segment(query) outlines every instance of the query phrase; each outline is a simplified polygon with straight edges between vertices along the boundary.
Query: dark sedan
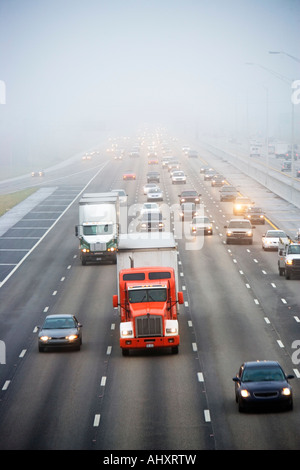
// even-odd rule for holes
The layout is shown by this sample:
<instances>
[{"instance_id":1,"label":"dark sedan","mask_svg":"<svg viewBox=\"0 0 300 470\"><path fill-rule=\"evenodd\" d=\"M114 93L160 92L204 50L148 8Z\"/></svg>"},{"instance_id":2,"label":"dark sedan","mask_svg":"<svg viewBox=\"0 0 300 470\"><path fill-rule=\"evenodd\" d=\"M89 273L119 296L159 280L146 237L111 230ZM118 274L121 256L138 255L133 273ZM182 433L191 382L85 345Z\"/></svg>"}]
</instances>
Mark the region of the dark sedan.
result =
<instances>
[{"instance_id":1,"label":"dark sedan","mask_svg":"<svg viewBox=\"0 0 300 470\"><path fill-rule=\"evenodd\" d=\"M289 410L293 409L293 400L292 389L288 381L295 377L292 375L286 375L277 361L251 361L242 364L236 377L232 378L235 383L235 396L239 411L243 411L251 407L269 407L278 406L283 407Z\"/></svg>"},{"instance_id":2,"label":"dark sedan","mask_svg":"<svg viewBox=\"0 0 300 470\"><path fill-rule=\"evenodd\" d=\"M262 208L258 207L251 207L247 209L244 215L244 218L248 219L253 224L265 224L265 217Z\"/></svg>"},{"instance_id":3,"label":"dark sedan","mask_svg":"<svg viewBox=\"0 0 300 470\"><path fill-rule=\"evenodd\" d=\"M39 352L45 351L44 350L49 347L56 348L73 348L80 349L82 342L81 324L78 321L74 315L68 314L55 314L47 316L42 327L39 328L38 341Z\"/></svg>"}]
</instances>

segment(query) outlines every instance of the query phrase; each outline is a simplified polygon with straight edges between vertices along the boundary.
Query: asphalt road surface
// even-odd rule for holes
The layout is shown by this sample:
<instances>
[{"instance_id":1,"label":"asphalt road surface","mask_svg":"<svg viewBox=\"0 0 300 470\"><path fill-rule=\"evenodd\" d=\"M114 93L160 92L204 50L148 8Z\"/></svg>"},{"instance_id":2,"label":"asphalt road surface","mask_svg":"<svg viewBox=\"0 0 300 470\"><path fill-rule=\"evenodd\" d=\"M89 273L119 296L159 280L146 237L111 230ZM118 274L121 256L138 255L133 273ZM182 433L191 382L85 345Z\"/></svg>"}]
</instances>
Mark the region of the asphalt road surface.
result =
<instances>
[{"instance_id":1,"label":"asphalt road surface","mask_svg":"<svg viewBox=\"0 0 300 470\"><path fill-rule=\"evenodd\" d=\"M197 159L187 159L181 155L181 148L177 142L174 149L180 157L188 178L186 186L172 185L168 172L158 165L162 180L160 184L164 191L164 203L177 205L180 189L196 188L202 195L203 210L213 220L214 234L203 238L201 249L193 237L179 233L178 222L170 219L171 228L177 226L179 283L186 302L180 308L179 326L181 342L178 356L166 351L141 351L123 358L119 345L119 317L112 305L112 296L117 290L116 265L81 265L74 228L78 221L78 200L82 192L100 192L118 188L127 189L129 206L146 200L142 190L149 168L144 147L139 158L124 157L123 161L113 161L106 153L89 162L76 161L44 178L41 188L49 188L49 194L0 237L0 338L6 350L0 365L0 449L21 450L161 450L166 451L270 449L298 450L300 441L300 368L293 359L293 342L300 339L299 312L300 294L299 279L288 281L278 275L276 252L263 252L260 238L269 225L256 226L253 245L225 245L225 224L232 216L232 203L220 203L219 189L204 181L199 169L204 160L215 159L207 150ZM235 402L233 378L244 360L273 359L279 361L287 373L293 373L294 411L239 413ZM36 326L41 325L46 313L74 313L83 325L83 344L80 351L62 351L38 352ZM137 180L124 182L121 177L128 168L137 172Z\"/></svg>"}]
</instances>

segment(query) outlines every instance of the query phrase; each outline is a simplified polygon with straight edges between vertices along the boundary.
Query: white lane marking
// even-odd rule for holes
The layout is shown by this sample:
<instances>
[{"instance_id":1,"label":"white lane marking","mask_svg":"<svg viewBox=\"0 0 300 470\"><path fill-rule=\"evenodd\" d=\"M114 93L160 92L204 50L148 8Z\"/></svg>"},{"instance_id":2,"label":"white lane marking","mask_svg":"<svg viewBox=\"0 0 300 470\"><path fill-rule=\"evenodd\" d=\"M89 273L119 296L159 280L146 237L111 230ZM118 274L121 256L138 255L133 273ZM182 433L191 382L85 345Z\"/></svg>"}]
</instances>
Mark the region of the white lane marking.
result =
<instances>
[{"instance_id":1,"label":"white lane marking","mask_svg":"<svg viewBox=\"0 0 300 470\"><path fill-rule=\"evenodd\" d=\"M202 372L198 372L197 375L198 381L200 382L204 382L204 377Z\"/></svg>"},{"instance_id":2,"label":"white lane marking","mask_svg":"<svg viewBox=\"0 0 300 470\"><path fill-rule=\"evenodd\" d=\"M210 422L211 421L210 412L207 408L205 411L204 409L204 417L206 422Z\"/></svg>"},{"instance_id":3,"label":"white lane marking","mask_svg":"<svg viewBox=\"0 0 300 470\"><path fill-rule=\"evenodd\" d=\"M100 419L101 415L99 414L95 414L93 425L94 427L98 427L100 422Z\"/></svg>"},{"instance_id":4,"label":"white lane marking","mask_svg":"<svg viewBox=\"0 0 300 470\"><path fill-rule=\"evenodd\" d=\"M2 388L2 390L7 390L7 389L9 386L11 381L9 380L7 380L4 384Z\"/></svg>"}]
</instances>

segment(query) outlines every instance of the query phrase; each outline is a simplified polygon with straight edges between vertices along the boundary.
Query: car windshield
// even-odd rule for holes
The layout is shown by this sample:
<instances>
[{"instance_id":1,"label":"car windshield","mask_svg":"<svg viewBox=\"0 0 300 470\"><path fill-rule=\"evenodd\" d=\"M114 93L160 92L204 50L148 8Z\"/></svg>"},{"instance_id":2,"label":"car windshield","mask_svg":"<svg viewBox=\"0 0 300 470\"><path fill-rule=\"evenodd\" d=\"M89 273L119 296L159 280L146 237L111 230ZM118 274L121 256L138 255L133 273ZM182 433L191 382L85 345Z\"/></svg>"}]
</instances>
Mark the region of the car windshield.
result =
<instances>
[{"instance_id":1,"label":"car windshield","mask_svg":"<svg viewBox=\"0 0 300 470\"><path fill-rule=\"evenodd\" d=\"M245 220L245 221L236 220L229 223L229 227L232 228L250 228L251 225L249 221Z\"/></svg>"},{"instance_id":2,"label":"car windshield","mask_svg":"<svg viewBox=\"0 0 300 470\"><path fill-rule=\"evenodd\" d=\"M236 189L228 186L224 186L226 187L223 187L221 191L224 192L230 191L231 192L236 192Z\"/></svg>"},{"instance_id":3,"label":"car windshield","mask_svg":"<svg viewBox=\"0 0 300 470\"><path fill-rule=\"evenodd\" d=\"M159 213L155 212L151 212L149 213L144 213L142 216L142 220L145 221L149 221L149 222L153 221L153 222L157 221L161 221L162 219L162 215Z\"/></svg>"},{"instance_id":4,"label":"car windshield","mask_svg":"<svg viewBox=\"0 0 300 470\"><path fill-rule=\"evenodd\" d=\"M113 226L110 224L99 224L95 225L87 225L83 226L83 234L86 235L93 235L112 234L113 232Z\"/></svg>"},{"instance_id":5,"label":"car windshield","mask_svg":"<svg viewBox=\"0 0 300 470\"><path fill-rule=\"evenodd\" d=\"M193 219L193 223L196 224L209 223L209 219L206 217L198 217Z\"/></svg>"},{"instance_id":6,"label":"car windshield","mask_svg":"<svg viewBox=\"0 0 300 470\"><path fill-rule=\"evenodd\" d=\"M165 302L167 298L167 292L166 288L150 288L148 289L140 289L130 290L129 293L129 302L131 303L150 302Z\"/></svg>"},{"instance_id":7,"label":"car windshield","mask_svg":"<svg viewBox=\"0 0 300 470\"><path fill-rule=\"evenodd\" d=\"M243 373L242 378L242 382L251 382L272 381L284 381L285 377L282 370L278 367L263 367L254 368L256 367L246 368Z\"/></svg>"},{"instance_id":8,"label":"car windshield","mask_svg":"<svg viewBox=\"0 0 300 470\"><path fill-rule=\"evenodd\" d=\"M182 192L181 196L183 197L192 196L197 196L197 193L194 191L186 191Z\"/></svg>"},{"instance_id":9,"label":"car windshield","mask_svg":"<svg viewBox=\"0 0 300 470\"><path fill-rule=\"evenodd\" d=\"M291 245L293 246L289 246L288 251L289 254L300 254L300 245Z\"/></svg>"},{"instance_id":10,"label":"car windshield","mask_svg":"<svg viewBox=\"0 0 300 470\"><path fill-rule=\"evenodd\" d=\"M275 238L286 237L286 234L282 231L269 231L266 236L271 238Z\"/></svg>"},{"instance_id":11,"label":"car windshield","mask_svg":"<svg viewBox=\"0 0 300 470\"><path fill-rule=\"evenodd\" d=\"M237 204L242 203L242 204L245 203L247 204L251 202L250 201L248 198L237 198L236 201Z\"/></svg>"},{"instance_id":12,"label":"car windshield","mask_svg":"<svg viewBox=\"0 0 300 470\"><path fill-rule=\"evenodd\" d=\"M59 318L47 318L43 326L43 329L57 329L70 328L74 328L76 327L74 319L71 317L63 317Z\"/></svg>"}]
</instances>

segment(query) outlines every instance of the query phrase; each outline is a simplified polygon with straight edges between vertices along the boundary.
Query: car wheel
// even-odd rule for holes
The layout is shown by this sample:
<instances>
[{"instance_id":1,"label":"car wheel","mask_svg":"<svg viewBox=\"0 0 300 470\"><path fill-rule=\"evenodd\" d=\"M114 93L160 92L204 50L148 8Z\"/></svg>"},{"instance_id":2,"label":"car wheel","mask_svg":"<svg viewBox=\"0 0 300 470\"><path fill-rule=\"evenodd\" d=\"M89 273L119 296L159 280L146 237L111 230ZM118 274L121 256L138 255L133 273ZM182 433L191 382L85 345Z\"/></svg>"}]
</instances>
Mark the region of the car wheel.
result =
<instances>
[{"instance_id":1,"label":"car wheel","mask_svg":"<svg viewBox=\"0 0 300 470\"><path fill-rule=\"evenodd\" d=\"M279 276L284 276L285 274L285 268L280 268L279 266L278 270L279 268Z\"/></svg>"},{"instance_id":2,"label":"car wheel","mask_svg":"<svg viewBox=\"0 0 300 470\"><path fill-rule=\"evenodd\" d=\"M241 401L242 400L238 400L238 411L241 412L239 413L244 412L245 408L242 404Z\"/></svg>"}]
</instances>

